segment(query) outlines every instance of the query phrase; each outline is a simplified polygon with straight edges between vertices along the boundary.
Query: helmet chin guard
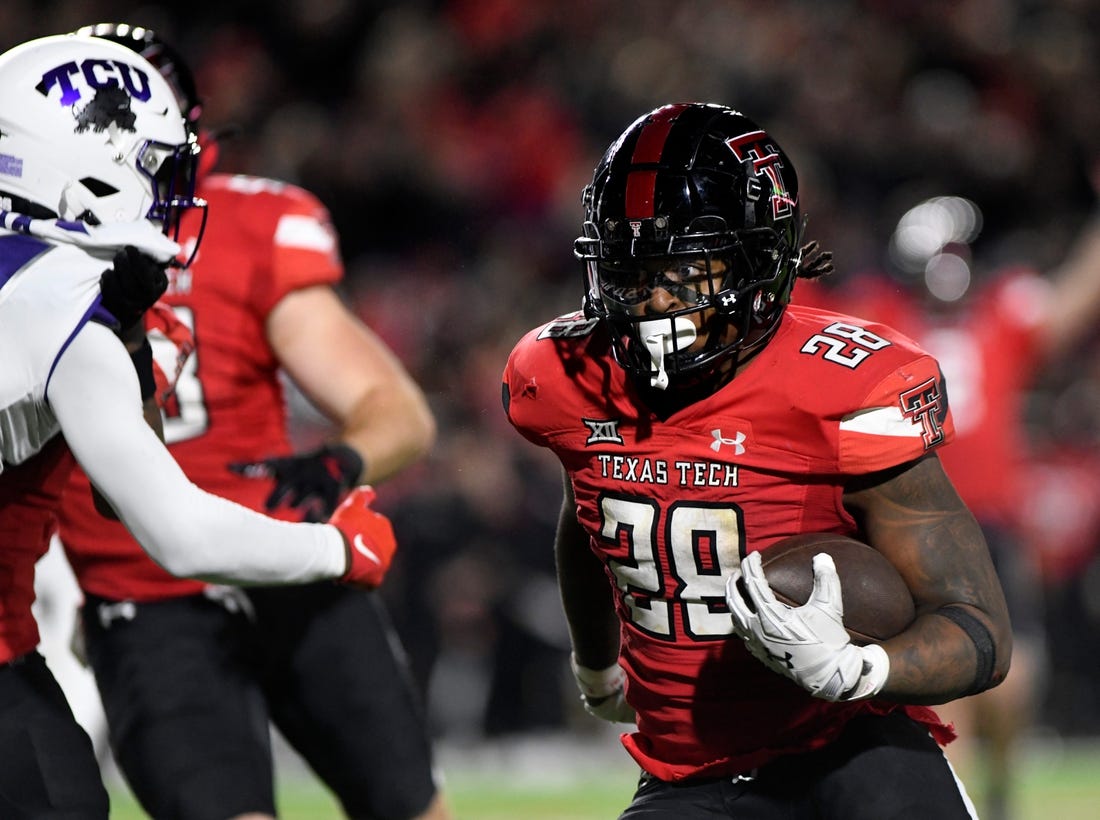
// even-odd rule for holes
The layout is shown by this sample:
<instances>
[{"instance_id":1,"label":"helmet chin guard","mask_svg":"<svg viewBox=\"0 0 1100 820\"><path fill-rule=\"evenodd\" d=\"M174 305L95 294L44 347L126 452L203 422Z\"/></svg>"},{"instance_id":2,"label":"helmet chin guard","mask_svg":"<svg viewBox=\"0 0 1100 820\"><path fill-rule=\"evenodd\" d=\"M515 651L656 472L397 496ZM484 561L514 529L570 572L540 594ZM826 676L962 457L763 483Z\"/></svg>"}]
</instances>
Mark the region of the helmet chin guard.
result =
<instances>
[{"instance_id":1,"label":"helmet chin guard","mask_svg":"<svg viewBox=\"0 0 1100 820\"><path fill-rule=\"evenodd\" d=\"M690 319L683 316L677 316L670 318L641 321L637 326L637 333L642 340L650 358L651 365L650 386L663 390L668 387L669 379L665 364L665 358L687 349L696 339L696 330Z\"/></svg>"}]
</instances>

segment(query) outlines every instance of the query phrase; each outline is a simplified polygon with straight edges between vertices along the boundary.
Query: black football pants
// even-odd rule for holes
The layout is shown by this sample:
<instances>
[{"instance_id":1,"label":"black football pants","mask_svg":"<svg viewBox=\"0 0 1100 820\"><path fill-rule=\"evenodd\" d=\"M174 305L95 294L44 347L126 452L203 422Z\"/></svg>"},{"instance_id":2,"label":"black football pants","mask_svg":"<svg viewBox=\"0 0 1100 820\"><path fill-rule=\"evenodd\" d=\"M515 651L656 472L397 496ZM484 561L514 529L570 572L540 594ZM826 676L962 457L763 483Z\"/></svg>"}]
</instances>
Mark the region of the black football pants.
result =
<instances>
[{"instance_id":1,"label":"black football pants","mask_svg":"<svg viewBox=\"0 0 1100 820\"><path fill-rule=\"evenodd\" d=\"M956 778L940 747L924 728L899 712L884 716L866 716L853 719L837 740L816 752L781 758L756 771L753 777L703 779L673 784L644 774L630 806L619 820L691 820L707 818L735 818L741 820L971 820L977 816L962 784Z\"/></svg>"}]
</instances>

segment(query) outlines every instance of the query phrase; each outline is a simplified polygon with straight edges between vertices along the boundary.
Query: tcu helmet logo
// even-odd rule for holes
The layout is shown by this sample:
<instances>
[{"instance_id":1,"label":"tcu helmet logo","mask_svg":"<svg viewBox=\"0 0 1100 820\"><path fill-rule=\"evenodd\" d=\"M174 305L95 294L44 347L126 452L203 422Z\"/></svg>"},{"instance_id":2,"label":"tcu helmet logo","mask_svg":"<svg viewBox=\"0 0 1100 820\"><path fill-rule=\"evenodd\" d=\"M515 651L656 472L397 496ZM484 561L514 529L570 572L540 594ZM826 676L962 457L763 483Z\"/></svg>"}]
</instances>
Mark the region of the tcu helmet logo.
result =
<instances>
[{"instance_id":1,"label":"tcu helmet logo","mask_svg":"<svg viewBox=\"0 0 1100 820\"><path fill-rule=\"evenodd\" d=\"M152 97L149 76L141 69L119 60L87 59L78 64L74 61L65 63L43 73L41 81L34 88L45 97L49 97L56 87L60 92L58 100L63 107L72 107L90 91L92 98L78 114L78 132L92 128L97 131L103 130L112 122L126 130L133 130L134 115L130 108L131 100L146 102Z\"/></svg>"},{"instance_id":2,"label":"tcu helmet logo","mask_svg":"<svg viewBox=\"0 0 1100 820\"><path fill-rule=\"evenodd\" d=\"M77 121L76 132L82 133L90 129L97 133L105 131L112 123L122 130L135 131L136 116L131 108L131 97L119 87L105 87L98 89L93 99L76 114Z\"/></svg>"},{"instance_id":3,"label":"tcu helmet logo","mask_svg":"<svg viewBox=\"0 0 1100 820\"><path fill-rule=\"evenodd\" d=\"M946 397L942 394L936 379L929 380L899 395L899 403L904 416L921 425L924 445L926 450L943 441L945 435L942 425L947 409Z\"/></svg>"},{"instance_id":4,"label":"tcu helmet logo","mask_svg":"<svg viewBox=\"0 0 1100 820\"><path fill-rule=\"evenodd\" d=\"M725 141L740 162L750 162L756 175L765 175L769 181L771 190L770 199L773 219L792 218L796 203L790 196L782 174L783 164L779 155L764 131L758 130ZM750 180L751 187L754 180Z\"/></svg>"}]
</instances>

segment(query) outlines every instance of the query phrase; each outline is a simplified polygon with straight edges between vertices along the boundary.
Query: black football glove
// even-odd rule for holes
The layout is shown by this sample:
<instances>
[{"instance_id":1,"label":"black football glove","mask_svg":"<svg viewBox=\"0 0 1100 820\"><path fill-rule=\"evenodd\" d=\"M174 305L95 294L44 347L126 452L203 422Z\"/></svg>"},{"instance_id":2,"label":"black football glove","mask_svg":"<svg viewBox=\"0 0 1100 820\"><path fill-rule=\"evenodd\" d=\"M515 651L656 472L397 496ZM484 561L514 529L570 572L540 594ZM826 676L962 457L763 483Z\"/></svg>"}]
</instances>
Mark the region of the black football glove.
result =
<instances>
[{"instance_id":1,"label":"black football glove","mask_svg":"<svg viewBox=\"0 0 1100 820\"><path fill-rule=\"evenodd\" d=\"M333 513L343 494L359 481L364 467L363 459L355 450L343 443L325 445L311 452L250 462L232 462L227 466L232 472L251 478L275 479L276 485L264 504L271 511L283 504L302 510L305 521L324 522Z\"/></svg>"},{"instance_id":2,"label":"black football glove","mask_svg":"<svg viewBox=\"0 0 1100 820\"><path fill-rule=\"evenodd\" d=\"M131 246L125 246L114 255L112 267L104 272L99 280L102 297L102 305L117 319L122 330L129 328L139 321L147 309L153 305L167 289L168 279L166 272L167 263L159 262Z\"/></svg>"}]
</instances>

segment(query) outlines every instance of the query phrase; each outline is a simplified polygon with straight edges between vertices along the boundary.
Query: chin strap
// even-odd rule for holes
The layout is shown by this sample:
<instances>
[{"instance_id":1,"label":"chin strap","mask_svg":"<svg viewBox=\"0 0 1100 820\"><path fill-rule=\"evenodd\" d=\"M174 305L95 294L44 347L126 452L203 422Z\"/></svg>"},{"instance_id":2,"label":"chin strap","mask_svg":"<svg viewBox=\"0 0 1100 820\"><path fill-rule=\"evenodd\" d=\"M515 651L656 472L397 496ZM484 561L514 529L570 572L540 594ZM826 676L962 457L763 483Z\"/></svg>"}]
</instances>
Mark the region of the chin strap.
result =
<instances>
[{"instance_id":1,"label":"chin strap","mask_svg":"<svg viewBox=\"0 0 1100 820\"><path fill-rule=\"evenodd\" d=\"M91 253L102 252L108 259L118 250L129 245L161 262L172 260L180 251L180 246L162 233L159 226L148 220L113 223L93 226L84 222L55 219L39 219L0 208L0 226L14 232L25 234L58 243L76 245Z\"/></svg>"},{"instance_id":2,"label":"chin strap","mask_svg":"<svg viewBox=\"0 0 1100 820\"><path fill-rule=\"evenodd\" d=\"M665 358L669 355L684 350L696 340L696 331L692 322L686 317L680 316L672 319L667 318L643 321L638 324L638 331L650 357L652 368L657 371L650 379L651 387L663 390L669 385L669 377L665 367Z\"/></svg>"}]
</instances>

